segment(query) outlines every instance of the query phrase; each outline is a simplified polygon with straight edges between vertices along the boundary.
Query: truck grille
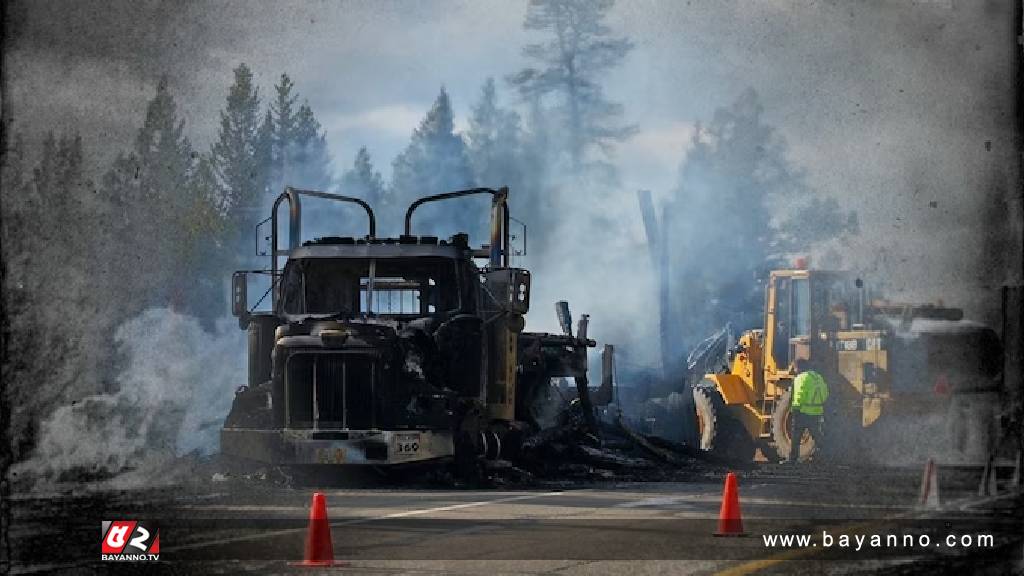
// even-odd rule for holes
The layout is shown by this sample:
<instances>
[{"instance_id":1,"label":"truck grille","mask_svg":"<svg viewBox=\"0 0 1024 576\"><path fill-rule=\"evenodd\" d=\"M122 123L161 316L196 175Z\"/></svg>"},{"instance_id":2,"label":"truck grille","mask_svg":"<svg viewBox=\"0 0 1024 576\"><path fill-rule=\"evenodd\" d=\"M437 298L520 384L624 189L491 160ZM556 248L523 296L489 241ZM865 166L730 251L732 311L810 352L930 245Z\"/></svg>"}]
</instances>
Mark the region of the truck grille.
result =
<instances>
[{"instance_id":1,"label":"truck grille","mask_svg":"<svg viewBox=\"0 0 1024 576\"><path fill-rule=\"evenodd\" d=\"M287 420L286 427L295 429L376 429L376 405L374 398L377 373L375 356L363 354L330 352L326 353L295 353L288 359L285 384Z\"/></svg>"}]
</instances>

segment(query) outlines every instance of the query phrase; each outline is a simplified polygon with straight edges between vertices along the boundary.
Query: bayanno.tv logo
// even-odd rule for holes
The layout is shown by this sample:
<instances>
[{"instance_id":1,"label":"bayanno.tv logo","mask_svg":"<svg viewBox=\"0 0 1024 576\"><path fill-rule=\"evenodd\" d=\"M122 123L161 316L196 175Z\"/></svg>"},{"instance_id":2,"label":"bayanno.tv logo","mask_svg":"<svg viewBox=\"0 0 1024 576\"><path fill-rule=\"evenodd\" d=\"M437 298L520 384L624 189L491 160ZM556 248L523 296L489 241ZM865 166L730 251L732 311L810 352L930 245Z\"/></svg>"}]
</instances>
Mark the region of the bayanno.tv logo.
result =
<instances>
[{"instance_id":1,"label":"bayanno.tv logo","mask_svg":"<svg viewBox=\"0 0 1024 576\"><path fill-rule=\"evenodd\" d=\"M128 521L102 521L101 561L154 561L159 560L160 543L158 526L152 522Z\"/></svg>"}]
</instances>

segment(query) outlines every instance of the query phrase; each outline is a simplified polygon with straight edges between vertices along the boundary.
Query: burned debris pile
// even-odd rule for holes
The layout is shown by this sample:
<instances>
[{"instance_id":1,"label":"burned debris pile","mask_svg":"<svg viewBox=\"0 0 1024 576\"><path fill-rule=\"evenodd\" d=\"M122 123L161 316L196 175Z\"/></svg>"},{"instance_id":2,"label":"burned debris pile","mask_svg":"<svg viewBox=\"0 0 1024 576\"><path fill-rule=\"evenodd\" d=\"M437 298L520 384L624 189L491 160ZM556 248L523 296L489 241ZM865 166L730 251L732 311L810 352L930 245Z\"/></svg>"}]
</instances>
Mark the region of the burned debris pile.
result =
<instances>
[{"instance_id":1,"label":"burned debris pile","mask_svg":"<svg viewBox=\"0 0 1024 576\"><path fill-rule=\"evenodd\" d=\"M680 450L658 447L650 441L615 424L601 422L597 435L571 425L561 426L542 431L524 441L522 459L516 464L538 481L643 481L681 479L691 476L698 468L699 461Z\"/></svg>"}]
</instances>

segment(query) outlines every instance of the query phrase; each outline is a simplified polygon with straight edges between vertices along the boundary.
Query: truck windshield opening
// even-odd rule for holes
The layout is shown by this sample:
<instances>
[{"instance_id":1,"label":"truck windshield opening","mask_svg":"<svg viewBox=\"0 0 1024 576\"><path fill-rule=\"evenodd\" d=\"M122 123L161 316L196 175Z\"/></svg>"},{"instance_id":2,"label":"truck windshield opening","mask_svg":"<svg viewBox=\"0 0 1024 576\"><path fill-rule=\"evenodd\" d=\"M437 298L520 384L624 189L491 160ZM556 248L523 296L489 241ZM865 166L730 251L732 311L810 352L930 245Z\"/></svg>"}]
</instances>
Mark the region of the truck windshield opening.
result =
<instances>
[{"instance_id":1,"label":"truck windshield opening","mask_svg":"<svg viewBox=\"0 0 1024 576\"><path fill-rule=\"evenodd\" d=\"M460 308L459 292L456 288L456 263L447 258L393 258L376 260L372 283L370 279L371 259L345 259L311 258L289 262L284 271L281 289L281 308L286 315L327 314L350 317L369 314L391 316L419 317Z\"/></svg>"}]
</instances>

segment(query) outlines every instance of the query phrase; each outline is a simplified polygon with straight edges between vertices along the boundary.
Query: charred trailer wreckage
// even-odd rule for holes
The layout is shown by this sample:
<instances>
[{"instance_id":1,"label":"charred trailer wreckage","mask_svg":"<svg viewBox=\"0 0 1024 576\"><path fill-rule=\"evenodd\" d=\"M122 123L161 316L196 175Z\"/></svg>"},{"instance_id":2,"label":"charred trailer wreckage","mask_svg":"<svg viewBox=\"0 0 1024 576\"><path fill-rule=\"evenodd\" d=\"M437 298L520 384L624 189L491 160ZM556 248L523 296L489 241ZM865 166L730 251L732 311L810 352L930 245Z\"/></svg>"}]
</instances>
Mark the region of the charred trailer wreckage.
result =
<instances>
[{"instance_id":1,"label":"charred trailer wreckage","mask_svg":"<svg viewBox=\"0 0 1024 576\"><path fill-rule=\"evenodd\" d=\"M524 438L540 429L534 404L544 400L554 377L574 377L581 406L591 409L587 385L587 349L597 344L586 337L586 315L575 336L563 321L563 334L523 333L530 297L530 271L510 266L508 189L479 188L428 196L413 202L406 211L404 234L397 238L377 238L374 212L359 198L288 188L275 201L271 216L270 271L271 279L272 311L257 313L247 307L247 271L232 276L233 312L248 332L249 384L239 387L220 435L223 455L283 466L325 465L394 467L405 464L446 461L472 467L484 459L514 460ZM421 204L480 194L490 195L490 245L472 248L467 234L458 233L447 240L412 234L412 215ZM327 237L301 242L301 196L356 204L366 212L369 232L363 238ZM283 201L289 204L288 249L278 249L278 208ZM568 320L567 306L559 302L559 320ZM279 270L279 258L287 259Z\"/></svg>"}]
</instances>

